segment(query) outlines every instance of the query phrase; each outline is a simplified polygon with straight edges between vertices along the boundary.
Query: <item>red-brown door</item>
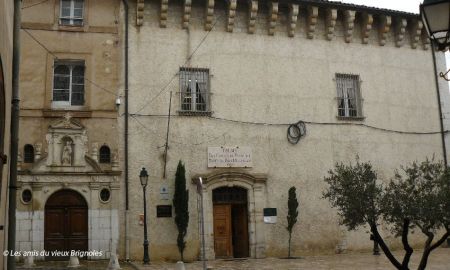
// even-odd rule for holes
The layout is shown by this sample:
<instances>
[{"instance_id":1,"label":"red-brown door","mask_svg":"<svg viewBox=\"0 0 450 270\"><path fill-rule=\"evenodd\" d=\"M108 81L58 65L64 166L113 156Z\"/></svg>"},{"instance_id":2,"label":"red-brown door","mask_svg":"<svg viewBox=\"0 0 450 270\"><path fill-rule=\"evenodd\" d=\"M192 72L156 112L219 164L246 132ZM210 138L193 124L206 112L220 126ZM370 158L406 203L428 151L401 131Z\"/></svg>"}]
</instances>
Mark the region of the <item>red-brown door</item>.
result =
<instances>
[{"instance_id":1,"label":"red-brown door","mask_svg":"<svg viewBox=\"0 0 450 270\"><path fill-rule=\"evenodd\" d=\"M232 251L231 234L231 205L227 205L214 205L213 211L214 221L214 248L216 257L231 257L233 253Z\"/></svg>"},{"instance_id":2,"label":"red-brown door","mask_svg":"<svg viewBox=\"0 0 450 270\"><path fill-rule=\"evenodd\" d=\"M249 257L249 247L248 224L248 216L247 209L246 205L238 204L232 206L232 230L233 256L236 258L242 258Z\"/></svg>"},{"instance_id":3,"label":"red-brown door","mask_svg":"<svg viewBox=\"0 0 450 270\"><path fill-rule=\"evenodd\" d=\"M53 251L66 251L70 253L71 250L80 251L88 251L88 210L87 205L83 197L74 191L68 190L62 190L52 195L48 200L45 209L45 236L44 247L46 251L50 252L50 256L46 259L65 259L68 257L60 256L51 256Z\"/></svg>"}]
</instances>

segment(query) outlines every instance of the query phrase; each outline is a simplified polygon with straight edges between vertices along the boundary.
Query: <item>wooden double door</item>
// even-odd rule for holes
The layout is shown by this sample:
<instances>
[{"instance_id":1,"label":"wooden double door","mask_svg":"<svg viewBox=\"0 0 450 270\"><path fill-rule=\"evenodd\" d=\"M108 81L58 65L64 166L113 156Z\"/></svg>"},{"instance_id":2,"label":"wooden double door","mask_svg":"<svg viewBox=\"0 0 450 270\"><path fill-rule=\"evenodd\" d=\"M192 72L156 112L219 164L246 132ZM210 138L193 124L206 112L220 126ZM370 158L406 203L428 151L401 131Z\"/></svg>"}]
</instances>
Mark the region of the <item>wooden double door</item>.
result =
<instances>
[{"instance_id":1,"label":"wooden double door","mask_svg":"<svg viewBox=\"0 0 450 270\"><path fill-rule=\"evenodd\" d=\"M45 209L45 232L44 249L51 254L45 258L54 260L63 259L67 259L67 256L51 256L52 251L65 251L70 253L72 250L79 251L88 251L88 209L87 204L83 197L75 191L69 190L62 190L52 195L48 200Z\"/></svg>"},{"instance_id":2,"label":"wooden double door","mask_svg":"<svg viewBox=\"0 0 450 270\"><path fill-rule=\"evenodd\" d=\"M213 210L214 222L214 247L216 258L228 258L232 257L237 258L242 258L249 257L249 246L248 223L248 213L246 199L246 192L245 195L245 200L237 200L236 192L233 196L235 200L219 200L218 202L214 202ZM233 192L233 190L229 190L226 192ZM226 198L222 196L221 199Z\"/></svg>"}]
</instances>

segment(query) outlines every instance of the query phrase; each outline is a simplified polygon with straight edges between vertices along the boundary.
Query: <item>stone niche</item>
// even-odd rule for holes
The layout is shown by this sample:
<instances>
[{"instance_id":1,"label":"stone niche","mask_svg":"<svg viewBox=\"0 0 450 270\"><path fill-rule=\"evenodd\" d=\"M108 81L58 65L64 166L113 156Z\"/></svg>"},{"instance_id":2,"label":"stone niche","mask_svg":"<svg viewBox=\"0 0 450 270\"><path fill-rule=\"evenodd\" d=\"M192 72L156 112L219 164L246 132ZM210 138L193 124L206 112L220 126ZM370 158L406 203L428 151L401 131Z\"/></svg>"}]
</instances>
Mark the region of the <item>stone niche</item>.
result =
<instances>
[{"instance_id":1,"label":"stone niche","mask_svg":"<svg viewBox=\"0 0 450 270\"><path fill-rule=\"evenodd\" d=\"M84 167L86 166L86 161L85 157L87 150L87 142L88 140L85 129L82 125L71 118L70 115L66 115L63 120L58 120L50 125L46 137L48 147L48 151L46 161L46 166L52 171L71 171L75 168Z\"/></svg>"}]
</instances>

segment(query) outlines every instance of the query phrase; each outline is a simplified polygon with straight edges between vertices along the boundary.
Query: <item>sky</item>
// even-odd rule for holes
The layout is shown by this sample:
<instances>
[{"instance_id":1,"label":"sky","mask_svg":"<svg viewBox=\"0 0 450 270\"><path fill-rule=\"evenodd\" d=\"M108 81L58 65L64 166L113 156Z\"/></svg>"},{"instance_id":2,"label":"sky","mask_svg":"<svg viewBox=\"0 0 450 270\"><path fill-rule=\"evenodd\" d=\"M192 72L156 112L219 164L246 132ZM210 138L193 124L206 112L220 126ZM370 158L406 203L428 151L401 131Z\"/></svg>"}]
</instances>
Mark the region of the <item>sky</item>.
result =
<instances>
[{"instance_id":1,"label":"sky","mask_svg":"<svg viewBox=\"0 0 450 270\"><path fill-rule=\"evenodd\" d=\"M419 5L424 1L420 0L340 0L341 2L346 3L356 4L374 7L391 9L396 10L409 12L414 13L419 13Z\"/></svg>"}]
</instances>

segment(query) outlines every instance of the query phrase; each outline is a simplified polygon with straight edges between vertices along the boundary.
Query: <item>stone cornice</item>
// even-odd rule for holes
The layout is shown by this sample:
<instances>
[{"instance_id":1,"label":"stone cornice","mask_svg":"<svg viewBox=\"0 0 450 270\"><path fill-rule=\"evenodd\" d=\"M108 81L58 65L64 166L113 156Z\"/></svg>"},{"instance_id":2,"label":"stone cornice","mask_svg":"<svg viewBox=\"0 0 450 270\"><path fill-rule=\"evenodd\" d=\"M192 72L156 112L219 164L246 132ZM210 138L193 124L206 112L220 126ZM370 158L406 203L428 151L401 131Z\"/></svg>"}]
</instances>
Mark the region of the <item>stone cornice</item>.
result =
<instances>
[{"instance_id":1,"label":"stone cornice","mask_svg":"<svg viewBox=\"0 0 450 270\"><path fill-rule=\"evenodd\" d=\"M270 2L269 3L269 35L274 35L276 30L276 26L278 17L278 2L272 1Z\"/></svg>"},{"instance_id":2,"label":"stone cornice","mask_svg":"<svg viewBox=\"0 0 450 270\"><path fill-rule=\"evenodd\" d=\"M362 24L362 29L361 36L363 45L364 44L368 44L369 40L370 32L372 28L373 20L373 15L367 13L363 13L362 15L363 19Z\"/></svg>"},{"instance_id":3,"label":"stone cornice","mask_svg":"<svg viewBox=\"0 0 450 270\"><path fill-rule=\"evenodd\" d=\"M144 0L137 0L136 5L136 25L138 26L142 26L143 24L144 16L144 12L145 4Z\"/></svg>"},{"instance_id":4,"label":"stone cornice","mask_svg":"<svg viewBox=\"0 0 450 270\"><path fill-rule=\"evenodd\" d=\"M183 17L183 28L188 28L190 19L191 12L191 8L192 0L184 0Z\"/></svg>"},{"instance_id":5,"label":"stone cornice","mask_svg":"<svg viewBox=\"0 0 450 270\"><path fill-rule=\"evenodd\" d=\"M229 32L235 32L237 17L244 15L248 34L264 34L265 31L257 31L258 27L266 27L267 35L275 35L277 31L290 37L302 36L309 39L323 39L332 41L339 30L339 36L343 35L343 41L346 43L377 44L384 47L388 42L390 46L428 49L429 42L423 29L423 25L418 14L397 11L336 2L313 0L265 0L261 1L253 0L240 1L234 0L227 0L225 7L220 7L220 12L215 5L215 0L204 0L204 30L209 31L215 26L215 16L221 25L224 21L223 17L219 21L221 14L225 13L225 29ZM142 26L145 20L156 20L156 18L144 18L144 8L159 8L159 14L158 19L160 27L172 26L175 20L168 20L168 16L181 16L182 28L187 28L190 24L195 24L191 17L197 15L202 7L197 5L193 6L191 0L184 0L180 3L175 3L164 0L144 5L144 0L136 0L136 26ZM180 10L181 4L181 12L167 12L171 5L178 5L176 10ZM267 18L267 24L261 23L261 18ZM224 28L220 27L214 30L219 31ZM411 46L405 46L408 41ZM198 24L199 18L194 21ZM194 13L192 9L198 10Z\"/></svg>"},{"instance_id":6,"label":"stone cornice","mask_svg":"<svg viewBox=\"0 0 450 270\"><path fill-rule=\"evenodd\" d=\"M237 0L227 0L228 4L228 8L227 27L227 31L229 32L233 32L235 15L236 15Z\"/></svg>"},{"instance_id":7,"label":"stone cornice","mask_svg":"<svg viewBox=\"0 0 450 270\"><path fill-rule=\"evenodd\" d=\"M249 9L248 24L248 32L249 34L253 34L255 33L256 25L256 20L258 9L258 1L256 0L248 0Z\"/></svg>"},{"instance_id":8,"label":"stone cornice","mask_svg":"<svg viewBox=\"0 0 450 270\"><path fill-rule=\"evenodd\" d=\"M334 34L337 17L337 9L327 9L326 24L326 30L327 40L332 40L335 34Z\"/></svg>"},{"instance_id":9,"label":"stone cornice","mask_svg":"<svg viewBox=\"0 0 450 270\"><path fill-rule=\"evenodd\" d=\"M290 37L294 37L296 28L298 13L299 15L299 8L298 4L290 4L289 9L289 14L288 21L289 19L288 28L288 34Z\"/></svg>"}]
</instances>

